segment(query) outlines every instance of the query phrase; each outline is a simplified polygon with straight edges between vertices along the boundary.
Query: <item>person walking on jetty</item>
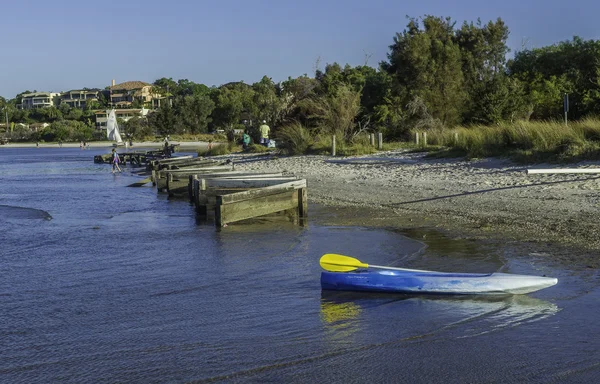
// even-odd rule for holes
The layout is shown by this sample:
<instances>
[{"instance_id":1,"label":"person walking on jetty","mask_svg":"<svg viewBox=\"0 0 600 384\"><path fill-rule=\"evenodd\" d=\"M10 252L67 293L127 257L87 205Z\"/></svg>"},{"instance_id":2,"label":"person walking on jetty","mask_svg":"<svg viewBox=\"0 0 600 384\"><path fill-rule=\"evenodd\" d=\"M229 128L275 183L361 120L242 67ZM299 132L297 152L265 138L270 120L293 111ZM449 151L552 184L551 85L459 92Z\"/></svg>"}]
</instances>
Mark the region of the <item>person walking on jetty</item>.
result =
<instances>
[{"instance_id":1,"label":"person walking on jetty","mask_svg":"<svg viewBox=\"0 0 600 384\"><path fill-rule=\"evenodd\" d=\"M264 146L268 146L269 140L270 127L266 124L266 120L262 120L262 124L259 128L260 132L260 143L264 145Z\"/></svg>"},{"instance_id":2,"label":"person walking on jetty","mask_svg":"<svg viewBox=\"0 0 600 384\"><path fill-rule=\"evenodd\" d=\"M117 153L115 148L113 148L112 151L112 173L114 174L116 169L118 172L122 172L121 168L119 167L119 163L120 161L118 153Z\"/></svg>"}]
</instances>

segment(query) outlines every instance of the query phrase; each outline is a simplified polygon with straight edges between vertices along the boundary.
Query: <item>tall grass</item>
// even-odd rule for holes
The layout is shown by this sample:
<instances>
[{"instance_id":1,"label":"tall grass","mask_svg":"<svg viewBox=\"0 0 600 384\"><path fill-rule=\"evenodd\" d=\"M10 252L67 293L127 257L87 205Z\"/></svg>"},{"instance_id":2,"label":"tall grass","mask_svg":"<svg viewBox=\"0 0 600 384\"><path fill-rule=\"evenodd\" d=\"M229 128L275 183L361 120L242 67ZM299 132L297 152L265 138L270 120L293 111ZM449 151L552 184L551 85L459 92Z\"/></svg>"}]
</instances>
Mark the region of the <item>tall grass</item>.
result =
<instances>
[{"instance_id":1,"label":"tall grass","mask_svg":"<svg viewBox=\"0 0 600 384\"><path fill-rule=\"evenodd\" d=\"M577 122L573 122L566 125L562 122L555 121L506 123L495 126L484 126L480 125L447 129L439 129L428 131L427 136L428 144L444 147L447 153L474 158L479 157L506 156L518 160L527 162L544 161L562 161L595 160L600 159L600 120L589 118Z\"/></svg>"}]
</instances>

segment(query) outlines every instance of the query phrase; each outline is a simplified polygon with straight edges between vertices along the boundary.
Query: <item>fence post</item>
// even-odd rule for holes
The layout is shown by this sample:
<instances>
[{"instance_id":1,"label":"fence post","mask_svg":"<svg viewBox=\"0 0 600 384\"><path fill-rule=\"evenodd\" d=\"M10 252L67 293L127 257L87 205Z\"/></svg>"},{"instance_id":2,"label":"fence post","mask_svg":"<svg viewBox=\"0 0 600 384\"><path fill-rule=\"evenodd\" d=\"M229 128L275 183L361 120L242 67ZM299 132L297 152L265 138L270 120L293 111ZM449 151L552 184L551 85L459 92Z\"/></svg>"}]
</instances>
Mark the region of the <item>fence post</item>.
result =
<instances>
[{"instance_id":1,"label":"fence post","mask_svg":"<svg viewBox=\"0 0 600 384\"><path fill-rule=\"evenodd\" d=\"M371 146L375 146L375 134L371 133L370 136L370 144Z\"/></svg>"},{"instance_id":2,"label":"fence post","mask_svg":"<svg viewBox=\"0 0 600 384\"><path fill-rule=\"evenodd\" d=\"M332 137L332 156L336 156L336 137L334 134Z\"/></svg>"},{"instance_id":3,"label":"fence post","mask_svg":"<svg viewBox=\"0 0 600 384\"><path fill-rule=\"evenodd\" d=\"M419 143L419 138L420 132L416 131L418 132L415 132L415 143L418 147Z\"/></svg>"},{"instance_id":4,"label":"fence post","mask_svg":"<svg viewBox=\"0 0 600 384\"><path fill-rule=\"evenodd\" d=\"M379 132L378 135L378 149L381 150L383 149L383 137L381 132Z\"/></svg>"},{"instance_id":5,"label":"fence post","mask_svg":"<svg viewBox=\"0 0 600 384\"><path fill-rule=\"evenodd\" d=\"M423 132L423 146L427 146L427 132Z\"/></svg>"}]
</instances>

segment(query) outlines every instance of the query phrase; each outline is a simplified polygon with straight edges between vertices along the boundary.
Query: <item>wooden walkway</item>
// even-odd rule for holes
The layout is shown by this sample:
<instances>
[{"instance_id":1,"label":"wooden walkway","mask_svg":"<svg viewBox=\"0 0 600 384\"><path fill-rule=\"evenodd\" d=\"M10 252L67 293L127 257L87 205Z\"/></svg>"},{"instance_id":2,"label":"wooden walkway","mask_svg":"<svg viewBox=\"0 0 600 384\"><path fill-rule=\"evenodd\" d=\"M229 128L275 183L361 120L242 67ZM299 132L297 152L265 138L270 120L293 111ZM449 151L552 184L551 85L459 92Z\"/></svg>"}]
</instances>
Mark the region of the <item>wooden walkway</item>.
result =
<instances>
[{"instance_id":1,"label":"wooden walkway","mask_svg":"<svg viewBox=\"0 0 600 384\"><path fill-rule=\"evenodd\" d=\"M147 169L152 175L146 180L156 186L159 193L167 193L170 198L186 198L193 204L198 215L207 216L213 212L216 226L223 227L231 223L261 216L284 213L300 225L305 225L307 216L307 185L306 180L276 172L270 173L246 172L235 171L234 163L230 161L216 161L204 158L194 158L190 156L165 159L159 159L148 162Z\"/></svg>"}]
</instances>

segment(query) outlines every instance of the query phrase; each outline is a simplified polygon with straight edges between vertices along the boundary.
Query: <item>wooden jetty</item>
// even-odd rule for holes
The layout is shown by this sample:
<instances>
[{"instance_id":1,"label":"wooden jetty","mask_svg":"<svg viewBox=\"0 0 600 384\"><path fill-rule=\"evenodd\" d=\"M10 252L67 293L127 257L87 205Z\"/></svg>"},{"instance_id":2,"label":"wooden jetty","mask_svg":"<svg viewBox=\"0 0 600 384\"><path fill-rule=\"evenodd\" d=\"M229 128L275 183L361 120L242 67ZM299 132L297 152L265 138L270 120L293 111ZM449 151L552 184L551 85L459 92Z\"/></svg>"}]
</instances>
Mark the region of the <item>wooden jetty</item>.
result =
<instances>
[{"instance_id":1,"label":"wooden jetty","mask_svg":"<svg viewBox=\"0 0 600 384\"><path fill-rule=\"evenodd\" d=\"M167 159L167 155L163 149L158 150L134 151L121 152L117 152L121 163L126 164L128 163L135 166L144 166L153 161L163 159ZM112 153L107 154L94 156L94 163L112 163ZM173 153L179 144L174 144L169 147L170 153Z\"/></svg>"},{"instance_id":2,"label":"wooden jetty","mask_svg":"<svg viewBox=\"0 0 600 384\"><path fill-rule=\"evenodd\" d=\"M148 163L148 170L152 172L152 181L159 193L167 192L170 198L188 198L195 208L196 214L206 216L214 211L215 226L222 227L234 222L267 215L284 213L303 226L307 217L307 185L306 180L276 172L266 173L235 171L233 161L219 162L203 158L173 158L155 160Z\"/></svg>"}]
</instances>

